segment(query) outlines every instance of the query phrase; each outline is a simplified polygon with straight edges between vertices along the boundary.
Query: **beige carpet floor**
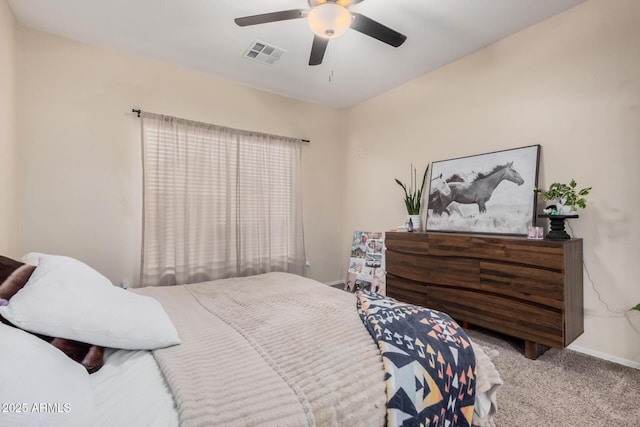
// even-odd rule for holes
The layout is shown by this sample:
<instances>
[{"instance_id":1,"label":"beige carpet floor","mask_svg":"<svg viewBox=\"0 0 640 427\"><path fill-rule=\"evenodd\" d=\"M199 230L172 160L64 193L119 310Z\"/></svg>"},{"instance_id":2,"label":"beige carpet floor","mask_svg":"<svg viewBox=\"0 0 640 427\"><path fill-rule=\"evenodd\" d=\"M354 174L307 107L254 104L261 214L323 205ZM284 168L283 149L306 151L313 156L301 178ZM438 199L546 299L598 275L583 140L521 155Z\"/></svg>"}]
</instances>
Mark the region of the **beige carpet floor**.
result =
<instances>
[{"instance_id":1,"label":"beige carpet floor","mask_svg":"<svg viewBox=\"0 0 640 427\"><path fill-rule=\"evenodd\" d=\"M640 370L634 369L569 350L550 349L536 360L526 359L523 355L523 342L481 329L467 330L469 336L484 348L492 359L504 382L498 393L498 410L496 421L497 427L535 427L552 426L571 427L575 426L640 427Z\"/></svg>"}]
</instances>

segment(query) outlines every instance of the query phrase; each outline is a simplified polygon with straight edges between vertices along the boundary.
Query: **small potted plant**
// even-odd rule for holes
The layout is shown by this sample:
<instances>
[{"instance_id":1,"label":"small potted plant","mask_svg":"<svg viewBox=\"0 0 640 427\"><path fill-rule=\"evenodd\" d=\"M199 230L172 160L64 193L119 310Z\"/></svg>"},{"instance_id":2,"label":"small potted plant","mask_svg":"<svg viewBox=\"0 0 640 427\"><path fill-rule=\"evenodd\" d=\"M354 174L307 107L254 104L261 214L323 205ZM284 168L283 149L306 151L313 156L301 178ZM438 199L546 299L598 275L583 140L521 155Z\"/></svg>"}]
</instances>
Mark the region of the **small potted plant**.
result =
<instances>
[{"instance_id":1,"label":"small potted plant","mask_svg":"<svg viewBox=\"0 0 640 427\"><path fill-rule=\"evenodd\" d=\"M408 215L407 222L411 221L412 229L421 230L420 212L422 203L422 199L426 181L427 173L429 168L428 164L424 172L420 186L417 186L417 171L411 163L411 169L410 182L408 187L396 177L395 181L403 190L405 195L404 200Z\"/></svg>"},{"instance_id":2,"label":"small potted plant","mask_svg":"<svg viewBox=\"0 0 640 427\"><path fill-rule=\"evenodd\" d=\"M574 178L572 179L569 184L565 184L556 182L552 183L547 190L543 190L538 187L534 188L534 192L538 193L546 200L552 200L556 201L556 210L558 215L568 215L576 211L578 207L582 208L586 208L586 199L583 197L590 193L592 187L588 187L577 190L577 184Z\"/></svg>"}]
</instances>

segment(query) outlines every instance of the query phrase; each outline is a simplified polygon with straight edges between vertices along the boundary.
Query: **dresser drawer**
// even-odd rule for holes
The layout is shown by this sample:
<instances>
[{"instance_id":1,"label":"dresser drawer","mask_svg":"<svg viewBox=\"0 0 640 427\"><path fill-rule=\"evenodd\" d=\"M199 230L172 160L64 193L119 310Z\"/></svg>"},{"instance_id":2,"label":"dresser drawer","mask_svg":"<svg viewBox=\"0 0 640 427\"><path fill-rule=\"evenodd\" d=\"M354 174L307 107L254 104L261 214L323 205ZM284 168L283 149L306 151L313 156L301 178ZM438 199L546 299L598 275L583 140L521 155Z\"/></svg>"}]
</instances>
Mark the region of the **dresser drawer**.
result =
<instances>
[{"instance_id":1,"label":"dresser drawer","mask_svg":"<svg viewBox=\"0 0 640 427\"><path fill-rule=\"evenodd\" d=\"M478 260L470 259L443 257L434 257L426 256L410 253L403 253L392 251L388 249L386 253L386 259L387 273L396 276L416 281L445 286L456 286L480 289L480 264Z\"/></svg>"}]
</instances>

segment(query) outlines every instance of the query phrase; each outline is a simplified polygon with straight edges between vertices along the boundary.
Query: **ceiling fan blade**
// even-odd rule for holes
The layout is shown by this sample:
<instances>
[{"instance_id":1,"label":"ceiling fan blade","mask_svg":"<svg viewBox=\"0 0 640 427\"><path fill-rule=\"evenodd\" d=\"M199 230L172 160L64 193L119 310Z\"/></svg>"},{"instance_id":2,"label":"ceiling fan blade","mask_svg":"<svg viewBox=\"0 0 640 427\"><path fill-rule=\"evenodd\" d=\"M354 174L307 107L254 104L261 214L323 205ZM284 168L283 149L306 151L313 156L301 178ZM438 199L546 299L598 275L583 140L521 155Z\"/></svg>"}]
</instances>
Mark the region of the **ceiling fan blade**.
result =
<instances>
[{"instance_id":1,"label":"ceiling fan blade","mask_svg":"<svg viewBox=\"0 0 640 427\"><path fill-rule=\"evenodd\" d=\"M314 35L314 37L310 56L309 63L310 66L316 65L320 65L322 63L323 59L329 40L328 38L325 38Z\"/></svg>"},{"instance_id":2,"label":"ceiling fan blade","mask_svg":"<svg viewBox=\"0 0 640 427\"><path fill-rule=\"evenodd\" d=\"M406 36L367 17L358 13L351 12L353 19L351 25L351 29L355 30L383 42L394 47L398 47L403 44L406 39Z\"/></svg>"},{"instance_id":3,"label":"ceiling fan blade","mask_svg":"<svg viewBox=\"0 0 640 427\"><path fill-rule=\"evenodd\" d=\"M235 23L241 27L266 23L302 18L305 16L308 11L303 9L294 9L290 10L287 10L262 14L242 17L234 19Z\"/></svg>"}]
</instances>

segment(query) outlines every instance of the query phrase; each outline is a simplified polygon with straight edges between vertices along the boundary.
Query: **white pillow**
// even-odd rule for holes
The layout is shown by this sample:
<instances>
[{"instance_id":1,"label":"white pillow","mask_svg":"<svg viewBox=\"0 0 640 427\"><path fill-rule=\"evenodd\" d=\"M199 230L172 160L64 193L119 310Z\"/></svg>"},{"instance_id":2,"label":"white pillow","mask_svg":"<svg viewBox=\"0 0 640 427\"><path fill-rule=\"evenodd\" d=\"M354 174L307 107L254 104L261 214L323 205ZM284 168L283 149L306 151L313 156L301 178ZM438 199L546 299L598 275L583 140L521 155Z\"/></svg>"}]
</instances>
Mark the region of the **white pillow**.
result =
<instances>
[{"instance_id":1,"label":"white pillow","mask_svg":"<svg viewBox=\"0 0 640 427\"><path fill-rule=\"evenodd\" d=\"M44 254L34 252L30 252L30 253L25 254L21 259L22 262L26 264L37 266L41 255L43 255Z\"/></svg>"},{"instance_id":2,"label":"white pillow","mask_svg":"<svg viewBox=\"0 0 640 427\"><path fill-rule=\"evenodd\" d=\"M85 368L48 343L32 335L18 329L0 323L0 340L2 347L0 356L0 425L23 426L88 426L93 424L95 404L89 376Z\"/></svg>"},{"instance_id":3,"label":"white pillow","mask_svg":"<svg viewBox=\"0 0 640 427\"><path fill-rule=\"evenodd\" d=\"M18 327L28 331L53 337L58 337L106 347L134 350L148 350L179 344L180 340L175 327L159 302L151 297L135 294L112 285L108 279L82 262L69 257L40 254L38 265L26 285L11 298L9 304L0 308L0 315Z\"/></svg>"}]
</instances>

